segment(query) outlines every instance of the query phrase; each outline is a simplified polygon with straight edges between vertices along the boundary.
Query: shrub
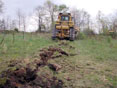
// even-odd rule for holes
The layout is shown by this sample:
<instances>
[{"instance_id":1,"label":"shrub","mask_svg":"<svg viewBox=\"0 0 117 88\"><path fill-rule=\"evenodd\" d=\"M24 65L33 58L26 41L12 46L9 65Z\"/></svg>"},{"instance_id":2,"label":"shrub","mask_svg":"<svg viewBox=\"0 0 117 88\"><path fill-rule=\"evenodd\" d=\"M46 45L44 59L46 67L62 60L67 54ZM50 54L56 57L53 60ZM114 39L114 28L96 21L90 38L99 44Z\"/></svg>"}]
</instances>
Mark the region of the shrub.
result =
<instances>
[{"instance_id":1,"label":"shrub","mask_svg":"<svg viewBox=\"0 0 117 88\"><path fill-rule=\"evenodd\" d=\"M104 35L108 35L108 28L104 28L103 30L102 28L103 34Z\"/></svg>"},{"instance_id":2,"label":"shrub","mask_svg":"<svg viewBox=\"0 0 117 88\"><path fill-rule=\"evenodd\" d=\"M95 32L93 30L89 29L85 29L83 32L84 34L89 35L95 35Z\"/></svg>"},{"instance_id":3,"label":"shrub","mask_svg":"<svg viewBox=\"0 0 117 88\"><path fill-rule=\"evenodd\" d=\"M109 34L112 38L116 38L117 37L117 33L115 32L113 32Z\"/></svg>"},{"instance_id":4,"label":"shrub","mask_svg":"<svg viewBox=\"0 0 117 88\"><path fill-rule=\"evenodd\" d=\"M111 43L112 39L112 37L110 36L107 37L107 42L110 43Z\"/></svg>"},{"instance_id":5,"label":"shrub","mask_svg":"<svg viewBox=\"0 0 117 88\"><path fill-rule=\"evenodd\" d=\"M81 31L78 35L78 39L82 39L80 40L85 39L86 39L86 35L82 32Z\"/></svg>"},{"instance_id":6,"label":"shrub","mask_svg":"<svg viewBox=\"0 0 117 88\"><path fill-rule=\"evenodd\" d=\"M15 28L14 30L15 32L19 32L18 28Z\"/></svg>"}]
</instances>

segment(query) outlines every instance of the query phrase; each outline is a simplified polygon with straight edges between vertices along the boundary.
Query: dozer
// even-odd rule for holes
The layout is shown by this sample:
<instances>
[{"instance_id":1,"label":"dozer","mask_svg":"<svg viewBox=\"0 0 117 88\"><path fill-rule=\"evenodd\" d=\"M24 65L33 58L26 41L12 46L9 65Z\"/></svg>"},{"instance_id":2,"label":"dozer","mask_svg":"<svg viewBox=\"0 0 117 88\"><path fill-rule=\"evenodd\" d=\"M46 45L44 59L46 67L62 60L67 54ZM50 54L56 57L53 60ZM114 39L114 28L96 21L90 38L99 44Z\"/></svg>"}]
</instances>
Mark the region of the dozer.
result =
<instances>
[{"instance_id":1,"label":"dozer","mask_svg":"<svg viewBox=\"0 0 117 88\"><path fill-rule=\"evenodd\" d=\"M57 38L62 39L68 39L72 41L75 40L76 37L79 31L78 27L75 26L74 19L71 15L70 13L59 13L58 19L55 24L55 28L53 29L53 33L52 38L53 40Z\"/></svg>"}]
</instances>

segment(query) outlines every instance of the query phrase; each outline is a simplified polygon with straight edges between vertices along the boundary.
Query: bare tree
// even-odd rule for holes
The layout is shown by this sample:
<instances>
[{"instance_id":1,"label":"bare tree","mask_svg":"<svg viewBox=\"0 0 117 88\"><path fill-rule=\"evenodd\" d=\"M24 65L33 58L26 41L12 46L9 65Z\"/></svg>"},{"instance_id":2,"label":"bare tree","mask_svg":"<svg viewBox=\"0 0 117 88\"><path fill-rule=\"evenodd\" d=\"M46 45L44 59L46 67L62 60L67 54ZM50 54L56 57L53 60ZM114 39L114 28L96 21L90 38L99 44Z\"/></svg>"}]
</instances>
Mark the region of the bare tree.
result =
<instances>
[{"instance_id":1,"label":"bare tree","mask_svg":"<svg viewBox=\"0 0 117 88\"><path fill-rule=\"evenodd\" d=\"M21 23L22 18L22 14L21 9L18 9L16 13L16 14L18 18L18 22L19 30L21 30L21 26L22 22Z\"/></svg>"},{"instance_id":2,"label":"bare tree","mask_svg":"<svg viewBox=\"0 0 117 88\"><path fill-rule=\"evenodd\" d=\"M22 18L23 30L23 39L25 39L26 26L26 17L24 13L22 16Z\"/></svg>"},{"instance_id":3,"label":"bare tree","mask_svg":"<svg viewBox=\"0 0 117 88\"><path fill-rule=\"evenodd\" d=\"M114 16L112 16L111 20L112 26L112 30L115 32L117 32L117 10L114 14Z\"/></svg>"},{"instance_id":4,"label":"bare tree","mask_svg":"<svg viewBox=\"0 0 117 88\"><path fill-rule=\"evenodd\" d=\"M36 15L38 19L38 30L36 31L41 32L42 30L43 18L44 14L45 16L44 7L40 6L39 5L36 9Z\"/></svg>"},{"instance_id":5,"label":"bare tree","mask_svg":"<svg viewBox=\"0 0 117 88\"><path fill-rule=\"evenodd\" d=\"M3 43L6 35L5 31L6 29L5 21L4 18L1 22L1 26L0 24L2 31L3 29L4 34L2 39L0 43L0 45Z\"/></svg>"},{"instance_id":6,"label":"bare tree","mask_svg":"<svg viewBox=\"0 0 117 88\"><path fill-rule=\"evenodd\" d=\"M113 28L114 32L117 32L117 19L115 19L113 23Z\"/></svg>"},{"instance_id":7,"label":"bare tree","mask_svg":"<svg viewBox=\"0 0 117 88\"><path fill-rule=\"evenodd\" d=\"M102 17L103 15L101 11L98 11L97 15L96 19L97 17L97 21L99 32L100 33L102 33Z\"/></svg>"},{"instance_id":8,"label":"bare tree","mask_svg":"<svg viewBox=\"0 0 117 88\"><path fill-rule=\"evenodd\" d=\"M98 11L97 17L97 21L99 32L100 33L102 33L107 34L107 33L109 29L109 21L107 17L100 11Z\"/></svg>"},{"instance_id":9,"label":"bare tree","mask_svg":"<svg viewBox=\"0 0 117 88\"><path fill-rule=\"evenodd\" d=\"M91 29L90 25L91 21L90 19L90 15L88 13L87 18L87 25L89 27L87 27L89 31Z\"/></svg>"},{"instance_id":10,"label":"bare tree","mask_svg":"<svg viewBox=\"0 0 117 88\"><path fill-rule=\"evenodd\" d=\"M71 12L74 19L73 20L75 24L76 25L80 27L80 25L78 24L78 22L77 22L79 19L78 19L78 16L79 16L79 12L78 9L74 8L71 9ZM77 20L78 19L78 20Z\"/></svg>"},{"instance_id":11,"label":"bare tree","mask_svg":"<svg viewBox=\"0 0 117 88\"><path fill-rule=\"evenodd\" d=\"M3 11L3 4L2 0L0 0L0 16ZM2 24L3 24L1 19L0 22L0 31L2 31Z\"/></svg>"},{"instance_id":12,"label":"bare tree","mask_svg":"<svg viewBox=\"0 0 117 88\"><path fill-rule=\"evenodd\" d=\"M3 11L3 4L2 0L0 0L0 13L4 12Z\"/></svg>"},{"instance_id":13,"label":"bare tree","mask_svg":"<svg viewBox=\"0 0 117 88\"><path fill-rule=\"evenodd\" d=\"M10 17L8 15L7 17L6 21L7 19L6 25L6 29L9 29L9 23Z\"/></svg>"},{"instance_id":14,"label":"bare tree","mask_svg":"<svg viewBox=\"0 0 117 88\"><path fill-rule=\"evenodd\" d=\"M81 30L90 29L90 15L88 14L89 13L84 10L79 10L75 8L74 8L70 10L72 11L71 12L74 18L74 21L75 23Z\"/></svg>"},{"instance_id":15,"label":"bare tree","mask_svg":"<svg viewBox=\"0 0 117 88\"><path fill-rule=\"evenodd\" d=\"M6 20L5 25L6 23L6 29L9 30L11 29L11 23L12 25L11 18L10 16L7 16L5 20Z\"/></svg>"},{"instance_id":16,"label":"bare tree","mask_svg":"<svg viewBox=\"0 0 117 88\"><path fill-rule=\"evenodd\" d=\"M13 31L12 33L13 35L13 44L15 41L15 30L14 30L16 27L16 20L12 20L11 27Z\"/></svg>"},{"instance_id":17,"label":"bare tree","mask_svg":"<svg viewBox=\"0 0 117 88\"><path fill-rule=\"evenodd\" d=\"M56 5L49 0L45 3L45 7L48 12L51 19L51 29L55 28L54 27L54 16L57 11L58 11L57 6L58 5Z\"/></svg>"}]
</instances>

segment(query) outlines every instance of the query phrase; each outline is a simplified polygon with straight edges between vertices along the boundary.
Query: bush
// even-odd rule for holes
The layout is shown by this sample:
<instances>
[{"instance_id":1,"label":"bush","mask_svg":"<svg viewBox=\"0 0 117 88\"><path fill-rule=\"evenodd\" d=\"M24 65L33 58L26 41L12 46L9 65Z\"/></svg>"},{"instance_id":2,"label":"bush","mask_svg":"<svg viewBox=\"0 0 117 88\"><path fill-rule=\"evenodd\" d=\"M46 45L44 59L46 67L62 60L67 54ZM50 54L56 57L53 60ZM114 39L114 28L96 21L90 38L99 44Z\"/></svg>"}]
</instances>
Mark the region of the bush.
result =
<instances>
[{"instance_id":1,"label":"bush","mask_svg":"<svg viewBox=\"0 0 117 88\"><path fill-rule=\"evenodd\" d=\"M82 39L80 40L85 39L86 39L86 35L82 32L81 31L78 35L78 39Z\"/></svg>"},{"instance_id":2,"label":"bush","mask_svg":"<svg viewBox=\"0 0 117 88\"><path fill-rule=\"evenodd\" d=\"M108 35L108 28L101 29L103 30L103 35Z\"/></svg>"},{"instance_id":3,"label":"bush","mask_svg":"<svg viewBox=\"0 0 117 88\"><path fill-rule=\"evenodd\" d=\"M111 43L112 39L112 37L110 36L107 37L107 42L110 43Z\"/></svg>"},{"instance_id":4,"label":"bush","mask_svg":"<svg viewBox=\"0 0 117 88\"><path fill-rule=\"evenodd\" d=\"M18 28L15 28L14 30L15 32L19 32Z\"/></svg>"},{"instance_id":5,"label":"bush","mask_svg":"<svg viewBox=\"0 0 117 88\"><path fill-rule=\"evenodd\" d=\"M89 35L95 35L94 31L90 29L85 29L83 32L84 34Z\"/></svg>"},{"instance_id":6,"label":"bush","mask_svg":"<svg viewBox=\"0 0 117 88\"><path fill-rule=\"evenodd\" d=\"M116 38L117 37L117 33L115 32L113 32L109 34L112 38Z\"/></svg>"}]
</instances>

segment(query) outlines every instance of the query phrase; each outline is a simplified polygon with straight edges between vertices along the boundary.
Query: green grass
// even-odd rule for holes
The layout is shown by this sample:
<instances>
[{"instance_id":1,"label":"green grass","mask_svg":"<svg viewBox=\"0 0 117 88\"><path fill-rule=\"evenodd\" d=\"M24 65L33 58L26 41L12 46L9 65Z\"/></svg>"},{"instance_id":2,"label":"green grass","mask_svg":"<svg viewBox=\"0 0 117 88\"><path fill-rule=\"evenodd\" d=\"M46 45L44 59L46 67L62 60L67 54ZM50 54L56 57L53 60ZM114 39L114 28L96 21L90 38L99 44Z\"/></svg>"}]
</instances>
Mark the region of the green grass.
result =
<instances>
[{"instance_id":1,"label":"green grass","mask_svg":"<svg viewBox=\"0 0 117 88\"><path fill-rule=\"evenodd\" d=\"M100 41L95 39L96 38L91 38L93 39L89 39L72 42L74 43L72 45L78 46L77 47L81 53L81 54L86 55L88 55L95 59L100 60L108 60L106 59L110 60L108 59L113 60L117 60L117 41L116 40L112 40L111 43L108 43L106 38L104 38L104 39Z\"/></svg>"},{"instance_id":2,"label":"green grass","mask_svg":"<svg viewBox=\"0 0 117 88\"><path fill-rule=\"evenodd\" d=\"M63 67L62 68L57 74L55 73L54 75L65 81L66 88L87 88L85 87L92 88L116 88L117 86L117 78L116 80L117 74L116 66L117 68L117 40L106 36L98 36L90 38L86 38L82 40L70 41L61 40L60 42L59 40L53 41L51 39L51 35L49 34L34 34L36 35L26 34L25 37L25 41L23 38L22 34L16 34L15 37L15 41L13 44L12 36L11 34L7 34L5 38L5 40L1 46L0 44L0 61L1 67L0 65L1 70L7 69L5 68L8 67L4 64L6 60L7 61L12 59L16 59L23 58L21 59L29 58L34 59L32 58L36 55L34 54L39 54L39 50L42 48L44 48L52 45L56 45L60 43L61 42L66 42L70 45L76 48L74 49L69 49L69 47L67 46L61 46L64 50L70 53L76 54L76 56L70 56L68 57L64 56L64 57L53 60L51 61L59 64ZM71 80L70 81L66 81L66 79L68 76ZM3 35L1 33L0 38L0 42L1 40Z\"/></svg>"},{"instance_id":3,"label":"green grass","mask_svg":"<svg viewBox=\"0 0 117 88\"><path fill-rule=\"evenodd\" d=\"M11 59L22 58L22 57L24 58L30 56L31 56L41 48L48 46L52 44L54 44L54 43L50 38L50 41L47 35L47 37L43 37L43 34L39 35L32 35L32 36L28 34L25 36L25 40L24 40L22 35L21 34L17 34L15 37L15 42L13 43L12 35L11 34L7 34L9 35L6 35L5 40L1 46L0 44L0 54L1 52L0 57L0 59L4 60L5 59ZM0 35L0 40L1 42L2 35Z\"/></svg>"}]
</instances>

